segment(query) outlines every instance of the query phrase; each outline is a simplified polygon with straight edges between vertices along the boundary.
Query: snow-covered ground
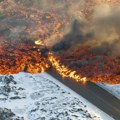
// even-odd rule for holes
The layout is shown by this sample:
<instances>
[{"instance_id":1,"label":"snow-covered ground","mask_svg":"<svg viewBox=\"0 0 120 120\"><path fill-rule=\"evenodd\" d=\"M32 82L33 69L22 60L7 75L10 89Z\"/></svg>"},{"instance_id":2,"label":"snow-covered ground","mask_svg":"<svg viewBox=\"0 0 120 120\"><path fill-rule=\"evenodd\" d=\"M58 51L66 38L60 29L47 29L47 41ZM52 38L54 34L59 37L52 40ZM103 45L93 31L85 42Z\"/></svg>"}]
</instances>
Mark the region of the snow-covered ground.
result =
<instances>
[{"instance_id":1,"label":"snow-covered ground","mask_svg":"<svg viewBox=\"0 0 120 120\"><path fill-rule=\"evenodd\" d=\"M109 92L110 93L119 99L120 99L120 84L112 85L104 83L95 83L98 85Z\"/></svg>"},{"instance_id":2,"label":"snow-covered ground","mask_svg":"<svg viewBox=\"0 0 120 120\"><path fill-rule=\"evenodd\" d=\"M33 75L28 73L22 73L21 71L21 73L13 75L5 76L0 76L0 120L113 120L113 119L93 105L83 98L68 88L51 76L46 73L36 74Z\"/></svg>"}]
</instances>

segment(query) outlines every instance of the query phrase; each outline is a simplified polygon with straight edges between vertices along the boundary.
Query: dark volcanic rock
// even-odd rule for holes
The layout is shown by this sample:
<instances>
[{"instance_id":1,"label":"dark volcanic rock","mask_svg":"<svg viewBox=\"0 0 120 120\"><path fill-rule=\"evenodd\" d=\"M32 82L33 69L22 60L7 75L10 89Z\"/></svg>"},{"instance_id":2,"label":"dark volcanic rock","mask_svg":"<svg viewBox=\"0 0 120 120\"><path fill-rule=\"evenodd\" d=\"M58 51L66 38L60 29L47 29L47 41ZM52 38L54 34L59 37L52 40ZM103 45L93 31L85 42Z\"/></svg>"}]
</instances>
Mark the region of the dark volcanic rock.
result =
<instances>
[{"instance_id":1,"label":"dark volcanic rock","mask_svg":"<svg viewBox=\"0 0 120 120\"><path fill-rule=\"evenodd\" d=\"M25 96L21 96L21 94L20 94L23 90L24 92L24 89L20 87L15 86L17 85L17 82L15 81L13 76L11 75L6 75L1 77L0 78L0 100L4 100L2 101L6 100L13 99L21 99L25 98Z\"/></svg>"},{"instance_id":2,"label":"dark volcanic rock","mask_svg":"<svg viewBox=\"0 0 120 120\"><path fill-rule=\"evenodd\" d=\"M19 117L14 114L10 109L4 108L0 108L0 120L24 120L24 118L23 117Z\"/></svg>"}]
</instances>

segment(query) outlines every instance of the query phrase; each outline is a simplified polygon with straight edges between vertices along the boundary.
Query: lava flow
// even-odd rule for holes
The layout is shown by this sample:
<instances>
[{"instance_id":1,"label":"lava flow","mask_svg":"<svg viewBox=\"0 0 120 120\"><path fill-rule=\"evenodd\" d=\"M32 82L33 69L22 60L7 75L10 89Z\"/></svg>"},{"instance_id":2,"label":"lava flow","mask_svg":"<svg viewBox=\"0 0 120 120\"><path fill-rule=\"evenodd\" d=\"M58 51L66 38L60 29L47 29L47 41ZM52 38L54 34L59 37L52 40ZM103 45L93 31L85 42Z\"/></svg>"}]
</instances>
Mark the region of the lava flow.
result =
<instances>
[{"instance_id":1,"label":"lava flow","mask_svg":"<svg viewBox=\"0 0 120 120\"><path fill-rule=\"evenodd\" d=\"M3 74L10 74L17 73L21 71L23 71L33 73L38 73L46 71L51 67L52 67L64 78L70 78L76 81L77 82L84 82L88 81L97 82L105 82L113 84L118 84L120 79L119 70L120 70L120 66L119 61L116 60L116 61L111 58L105 58L104 54L100 56L91 54L90 54L87 49L90 47L85 47L81 48L81 53L76 50L77 51L73 51L67 55L62 55L62 57L59 56L59 57L55 55L49 51L46 52L46 56L44 50L42 53L40 47L31 42L32 43L25 41L22 43L21 41L19 44L15 43L11 45L11 44L7 42L1 43L2 46L4 46L4 48L2 47L1 51L2 55L1 53L0 65L1 63L0 69L0 73ZM100 66L103 62L107 63ZM83 51L87 51L86 53L82 53ZM39 45L41 44L39 43L38 43ZM112 67L115 66L117 67Z\"/></svg>"},{"instance_id":2,"label":"lava flow","mask_svg":"<svg viewBox=\"0 0 120 120\"><path fill-rule=\"evenodd\" d=\"M72 2L69 3L69 0L67 2L66 8L70 9L71 14L68 13L64 15L61 11L61 17L59 14L59 7L58 11L53 10L49 11L39 10L37 8L25 6L14 2L10 0L5 0L7 1L0 2L0 58L0 74L12 74L17 73L23 71L31 73L38 73L46 71L52 67L64 78L70 78L78 82L85 82L89 81L94 82L100 82L104 83L104 82L112 84L120 84L120 57L118 56L113 57L110 53L110 49L105 48L102 52L99 47L93 48L93 44L90 44L86 42L80 42L83 44L74 45L74 42L75 35L82 40L83 36L76 33L71 35L70 34L70 39L74 40L70 43L69 37L64 37L64 33L66 29L66 26L69 26L71 21L74 22L73 18L77 19L77 18L81 20L81 13L83 18L90 21L93 10L92 7L97 3L92 0L86 0L89 4L88 3L89 8L85 7L80 12L73 12L72 8L73 6L69 8ZM62 46L65 50L53 52L51 48L53 41L57 43L65 39L65 38L69 40L66 42L72 44L73 47L67 50L66 49L66 43L62 42ZM116 0L106 0L111 4L116 4ZM93 35L89 34L85 39L86 40L88 36L90 37ZM103 0L98 0L98 3L102 1Z\"/></svg>"}]
</instances>

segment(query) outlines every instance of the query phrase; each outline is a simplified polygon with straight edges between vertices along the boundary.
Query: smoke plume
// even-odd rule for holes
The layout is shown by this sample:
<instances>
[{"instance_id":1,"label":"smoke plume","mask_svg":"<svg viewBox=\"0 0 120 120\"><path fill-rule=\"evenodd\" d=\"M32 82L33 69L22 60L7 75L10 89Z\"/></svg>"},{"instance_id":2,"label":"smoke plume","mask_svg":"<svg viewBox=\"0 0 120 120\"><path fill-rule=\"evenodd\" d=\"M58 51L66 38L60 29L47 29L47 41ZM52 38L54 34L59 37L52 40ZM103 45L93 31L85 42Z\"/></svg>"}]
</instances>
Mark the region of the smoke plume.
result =
<instances>
[{"instance_id":1,"label":"smoke plume","mask_svg":"<svg viewBox=\"0 0 120 120\"><path fill-rule=\"evenodd\" d=\"M120 16L119 11L120 13L120 8L119 6L111 7L107 5L102 5L97 7L95 13L93 15L93 20L94 26L93 24L94 28L93 26L95 40L97 40L98 44L102 47L105 43L107 46L105 47L108 47L112 50L110 51L116 55L120 55L120 48L119 50L120 46ZM100 11L102 12L99 12Z\"/></svg>"},{"instance_id":2,"label":"smoke plume","mask_svg":"<svg viewBox=\"0 0 120 120\"><path fill-rule=\"evenodd\" d=\"M74 18L71 22L71 24L69 32L65 35L64 35L63 39L60 40L60 42L56 43L52 48L53 51L63 51L68 50L73 47L77 47L75 46L79 44L83 45L88 44L92 46L93 50L98 48L100 50L109 49L110 53L111 54L117 56L115 55L120 55L120 13L120 7L116 5L117 6L110 6L109 4L105 3L101 3L100 5L96 4L93 8L93 12L91 15L89 21L87 18L81 19L79 19L74 16ZM76 10L78 11L74 11L77 12L81 10L81 8ZM69 14L70 16L70 12L69 10ZM83 16L84 18L84 13Z\"/></svg>"}]
</instances>

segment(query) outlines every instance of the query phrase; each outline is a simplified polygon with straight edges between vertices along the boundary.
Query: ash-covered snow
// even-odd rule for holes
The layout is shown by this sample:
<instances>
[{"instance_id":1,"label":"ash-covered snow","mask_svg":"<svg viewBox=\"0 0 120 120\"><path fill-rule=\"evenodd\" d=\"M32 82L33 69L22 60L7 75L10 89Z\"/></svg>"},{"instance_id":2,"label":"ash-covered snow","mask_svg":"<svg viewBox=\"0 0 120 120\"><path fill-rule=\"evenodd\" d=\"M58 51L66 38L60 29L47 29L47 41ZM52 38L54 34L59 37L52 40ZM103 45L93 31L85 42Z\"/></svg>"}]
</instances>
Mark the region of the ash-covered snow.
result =
<instances>
[{"instance_id":1,"label":"ash-covered snow","mask_svg":"<svg viewBox=\"0 0 120 120\"><path fill-rule=\"evenodd\" d=\"M81 97L71 90L63 85L63 84L59 82L51 76L46 73L36 74L33 75L28 73L20 73L18 74L12 75L8 75L0 76L0 120L113 120L110 117L88 102L88 101Z\"/></svg>"},{"instance_id":2,"label":"ash-covered snow","mask_svg":"<svg viewBox=\"0 0 120 120\"><path fill-rule=\"evenodd\" d=\"M106 83L97 83L97 85L98 85L109 92L110 93L119 99L120 99L120 84L111 85Z\"/></svg>"}]
</instances>

